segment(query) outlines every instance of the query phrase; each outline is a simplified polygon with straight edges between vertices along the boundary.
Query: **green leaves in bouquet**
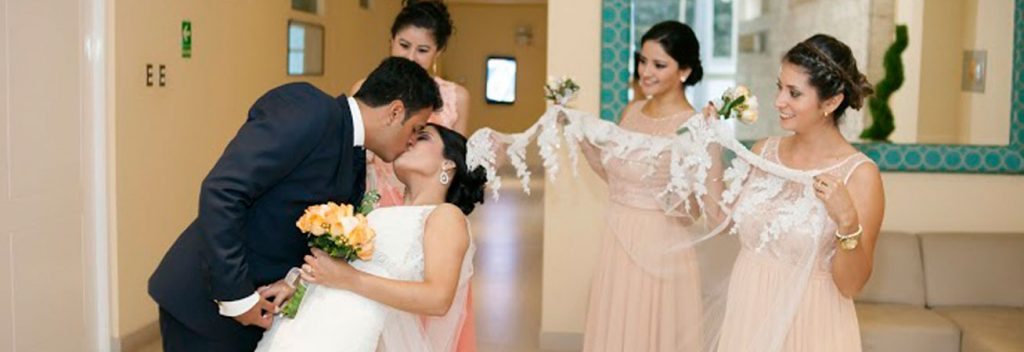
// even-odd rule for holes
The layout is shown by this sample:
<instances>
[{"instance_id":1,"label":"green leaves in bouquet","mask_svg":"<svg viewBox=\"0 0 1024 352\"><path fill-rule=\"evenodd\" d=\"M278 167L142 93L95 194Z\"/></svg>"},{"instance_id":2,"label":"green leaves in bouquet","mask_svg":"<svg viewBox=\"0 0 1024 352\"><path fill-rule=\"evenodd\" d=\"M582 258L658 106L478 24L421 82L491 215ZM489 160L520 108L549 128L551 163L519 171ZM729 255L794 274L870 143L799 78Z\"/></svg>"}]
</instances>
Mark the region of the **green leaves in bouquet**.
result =
<instances>
[{"instance_id":1,"label":"green leaves in bouquet","mask_svg":"<svg viewBox=\"0 0 1024 352\"><path fill-rule=\"evenodd\" d=\"M571 79L566 79L557 86L553 87L549 84L545 86L545 96L547 100L558 101L560 97L565 97L569 95L573 92L578 91L580 87Z\"/></svg>"},{"instance_id":2,"label":"green leaves in bouquet","mask_svg":"<svg viewBox=\"0 0 1024 352\"><path fill-rule=\"evenodd\" d=\"M351 262L358 259L358 249L351 246L343 245L338 244L335 239L328 235L322 236L310 236L309 245L311 247L320 249L329 254L330 256L346 260L346 261Z\"/></svg>"},{"instance_id":3,"label":"green leaves in bouquet","mask_svg":"<svg viewBox=\"0 0 1024 352\"><path fill-rule=\"evenodd\" d=\"M735 108L741 104L746 100L746 96L741 95L735 99L731 99L726 97L723 98L723 107L718 110L718 115L724 118L729 118Z\"/></svg>"}]
</instances>

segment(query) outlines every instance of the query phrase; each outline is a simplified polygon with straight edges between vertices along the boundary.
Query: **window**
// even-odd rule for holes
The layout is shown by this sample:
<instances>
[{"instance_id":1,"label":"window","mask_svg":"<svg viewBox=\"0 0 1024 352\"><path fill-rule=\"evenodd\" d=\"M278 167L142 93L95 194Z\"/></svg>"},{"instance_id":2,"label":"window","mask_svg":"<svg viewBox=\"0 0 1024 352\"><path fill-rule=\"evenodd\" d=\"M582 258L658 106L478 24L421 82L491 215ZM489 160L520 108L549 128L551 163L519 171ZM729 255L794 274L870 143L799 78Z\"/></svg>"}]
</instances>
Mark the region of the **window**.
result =
<instances>
[{"instance_id":1,"label":"window","mask_svg":"<svg viewBox=\"0 0 1024 352\"><path fill-rule=\"evenodd\" d=\"M517 63L515 58L507 57L488 57L486 64L487 69L486 76L486 91L485 93L486 101L491 104L513 104L516 99L516 85Z\"/></svg>"},{"instance_id":2,"label":"window","mask_svg":"<svg viewBox=\"0 0 1024 352\"><path fill-rule=\"evenodd\" d=\"M324 29L320 25L295 21L289 21L288 30L288 50L287 71L289 75L323 75L323 55Z\"/></svg>"}]
</instances>

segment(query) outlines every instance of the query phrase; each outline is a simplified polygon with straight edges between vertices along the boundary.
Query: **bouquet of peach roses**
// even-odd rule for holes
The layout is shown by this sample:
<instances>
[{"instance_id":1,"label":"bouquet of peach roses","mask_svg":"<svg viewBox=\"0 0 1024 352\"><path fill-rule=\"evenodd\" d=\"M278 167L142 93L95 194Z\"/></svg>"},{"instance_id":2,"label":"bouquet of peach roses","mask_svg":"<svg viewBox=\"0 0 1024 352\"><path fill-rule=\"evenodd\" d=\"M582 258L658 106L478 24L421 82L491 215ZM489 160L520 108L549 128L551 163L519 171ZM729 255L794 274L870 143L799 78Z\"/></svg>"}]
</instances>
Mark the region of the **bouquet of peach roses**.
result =
<instances>
[{"instance_id":1,"label":"bouquet of peach roses","mask_svg":"<svg viewBox=\"0 0 1024 352\"><path fill-rule=\"evenodd\" d=\"M372 208L365 200L358 212L352 205L329 203L310 206L295 224L307 237L309 246L322 250L333 257L340 258L350 262L356 260L367 261L371 259L374 251L374 244L375 232L368 226L365 214ZM295 287L296 291L292 297L282 308L283 315L293 319L297 313L299 306L306 291L306 285L300 282ZM373 194L366 196L372 199Z\"/></svg>"}]
</instances>

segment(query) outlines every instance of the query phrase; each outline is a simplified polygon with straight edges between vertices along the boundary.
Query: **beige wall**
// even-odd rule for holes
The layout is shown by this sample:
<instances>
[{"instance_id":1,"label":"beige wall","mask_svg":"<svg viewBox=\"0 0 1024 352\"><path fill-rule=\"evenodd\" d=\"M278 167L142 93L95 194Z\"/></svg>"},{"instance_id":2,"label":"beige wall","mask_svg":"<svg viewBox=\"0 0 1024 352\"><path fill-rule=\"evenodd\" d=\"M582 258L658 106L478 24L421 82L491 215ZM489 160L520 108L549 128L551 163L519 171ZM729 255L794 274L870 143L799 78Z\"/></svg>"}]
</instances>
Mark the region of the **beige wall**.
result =
<instances>
[{"instance_id":1,"label":"beige wall","mask_svg":"<svg viewBox=\"0 0 1024 352\"><path fill-rule=\"evenodd\" d=\"M923 9L922 51L919 116L918 123L918 143L946 143L959 140L960 78L962 56L960 47L963 41L963 32L962 13L964 5L959 1L925 2Z\"/></svg>"},{"instance_id":2,"label":"beige wall","mask_svg":"<svg viewBox=\"0 0 1024 352\"><path fill-rule=\"evenodd\" d=\"M373 1L371 10L359 9L356 1L328 1L324 17L291 12L288 1L118 1L115 12L116 44L116 245L118 313L115 335L121 337L152 327L157 318L156 306L146 292L147 279L168 247L195 216L200 182L244 120L249 106L266 90L288 81L309 80L332 95L340 93L369 72L387 53L388 28L399 6L397 1ZM286 75L286 26L289 18L324 24L326 28L325 56L325 75L320 77L290 77ZM168 87L144 87L145 63L167 64ZM191 59L181 59L179 38L180 22L189 19L193 27L193 51Z\"/></svg>"},{"instance_id":3,"label":"beige wall","mask_svg":"<svg viewBox=\"0 0 1024 352\"><path fill-rule=\"evenodd\" d=\"M554 348L562 347L577 348L578 334L582 332L592 268L596 262L599 250L598 244L603 228L602 215L605 209L606 187L582 161L579 166L581 176L578 180L569 176L566 159L563 154L562 175L545 189L545 206L541 333L541 347ZM568 75L578 81L582 89L575 105L580 110L594 112L599 111L600 85L601 10L599 1L579 0L551 1L548 5L548 75L555 76Z\"/></svg>"},{"instance_id":4,"label":"beige wall","mask_svg":"<svg viewBox=\"0 0 1024 352\"><path fill-rule=\"evenodd\" d=\"M470 105L468 133L485 126L500 131L522 131L529 127L545 110L545 101L541 90L546 78L547 22L547 7L543 4L523 4L519 5L476 3L454 3L448 8L457 29L442 57L442 76L464 86L470 94ZM516 92L517 100L513 105L488 105L484 97L486 72L485 61L488 56L511 56L517 58L518 72ZM532 29L533 39L530 45L521 45L516 43L516 29L525 25Z\"/></svg>"},{"instance_id":5,"label":"beige wall","mask_svg":"<svg viewBox=\"0 0 1024 352\"><path fill-rule=\"evenodd\" d=\"M545 192L544 259L541 341L543 347L579 348L584 325L585 312L593 268L599 253L598 239L602 230L604 209L607 197L606 187L585 165L580 164L581 179L573 179L564 172ZM1024 218L1018 215L1024 207L1024 180L1021 176L885 173L883 177L887 194L887 210L883 229L905 231L1007 231L1024 232ZM549 3L549 41L548 72L552 75L569 74L581 82L582 89L577 108L595 113L599 109L600 3L578 0ZM562 171L569 166L563 157Z\"/></svg>"},{"instance_id":6,"label":"beige wall","mask_svg":"<svg viewBox=\"0 0 1024 352\"><path fill-rule=\"evenodd\" d=\"M904 84L889 98L894 117L895 129L890 137L891 141L898 143L916 143L918 135L918 120L921 95L921 79L922 35L924 3L920 0L896 0L896 23L908 25L908 46L901 56L904 67Z\"/></svg>"},{"instance_id":7,"label":"beige wall","mask_svg":"<svg viewBox=\"0 0 1024 352\"><path fill-rule=\"evenodd\" d=\"M0 351L69 351L96 350L95 302L92 264L94 257L91 237L87 188L91 167L89 133L92 123L85 107L92 106L84 97L88 95L87 65L82 44L87 31L81 12L91 9L92 2L71 0L25 1L0 0L0 104L0 298Z\"/></svg>"},{"instance_id":8,"label":"beige wall","mask_svg":"<svg viewBox=\"0 0 1024 352\"><path fill-rule=\"evenodd\" d=\"M1010 113L1012 82L1014 0L969 0L964 3L963 19L964 23L963 43L960 50L987 50L987 62L986 85L984 93L960 92L960 138L963 143L975 144L1006 145L1009 140Z\"/></svg>"},{"instance_id":9,"label":"beige wall","mask_svg":"<svg viewBox=\"0 0 1024 352\"><path fill-rule=\"evenodd\" d=\"M882 229L912 232L933 231L972 231L1013 232L1024 233L1024 216L1020 215L1024 207L1024 176L1014 175L921 174L906 173L884 173L883 178L886 194L886 214Z\"/></svg>"}]
</instances>

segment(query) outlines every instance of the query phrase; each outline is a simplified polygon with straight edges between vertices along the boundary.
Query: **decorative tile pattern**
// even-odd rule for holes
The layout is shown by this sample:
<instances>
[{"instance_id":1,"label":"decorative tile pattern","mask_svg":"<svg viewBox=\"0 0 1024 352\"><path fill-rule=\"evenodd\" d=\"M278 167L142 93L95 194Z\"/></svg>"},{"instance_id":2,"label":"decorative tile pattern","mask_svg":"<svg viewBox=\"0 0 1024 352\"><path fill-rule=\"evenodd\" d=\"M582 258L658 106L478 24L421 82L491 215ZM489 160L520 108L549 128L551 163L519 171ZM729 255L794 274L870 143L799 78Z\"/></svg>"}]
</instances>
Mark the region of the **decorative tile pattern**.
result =
<instances>
[{"instance_id":1,"label":"decorative tile pattern","mask_svg":"<svg viewBox=\"0 0 1024 352\"><path fill-rule=\"evenodd\" d=\"M603 0L602 7L601 85L601 108L600 117L604 120L615 121L628 102L630 52L632 5L631 0Z\"/></svg>"}]
</instances>

